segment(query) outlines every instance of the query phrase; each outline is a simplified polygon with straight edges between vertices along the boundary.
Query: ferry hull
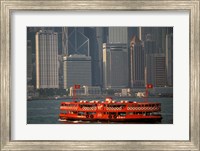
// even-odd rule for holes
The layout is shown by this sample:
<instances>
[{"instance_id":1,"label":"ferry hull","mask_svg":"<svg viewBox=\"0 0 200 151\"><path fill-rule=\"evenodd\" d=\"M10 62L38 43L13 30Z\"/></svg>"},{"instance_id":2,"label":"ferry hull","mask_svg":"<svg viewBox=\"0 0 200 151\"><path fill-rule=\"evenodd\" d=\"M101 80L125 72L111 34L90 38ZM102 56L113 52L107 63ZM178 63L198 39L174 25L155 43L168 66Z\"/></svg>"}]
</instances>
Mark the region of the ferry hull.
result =
<instances>
[{"instance_id":1,"label":"ferry hull","mask_svg":"<svg viewBox=\"0 0 200 151\"><path fill-rule=\"evenodd\" d=\"M83 121L92 121L96 122L94 121L106 122L104 121L109 122L161 122L162 118L162 116L160 115L158 116L147 116L149 117L145 116L131 117L127 118L129 117L125 117L109 118L96 118L90 119L92 118L78 117L73 117L65 116L67 117L63 116L59 118L63 120L76 121L78 120Z\"/></svg>"}]
</instances>

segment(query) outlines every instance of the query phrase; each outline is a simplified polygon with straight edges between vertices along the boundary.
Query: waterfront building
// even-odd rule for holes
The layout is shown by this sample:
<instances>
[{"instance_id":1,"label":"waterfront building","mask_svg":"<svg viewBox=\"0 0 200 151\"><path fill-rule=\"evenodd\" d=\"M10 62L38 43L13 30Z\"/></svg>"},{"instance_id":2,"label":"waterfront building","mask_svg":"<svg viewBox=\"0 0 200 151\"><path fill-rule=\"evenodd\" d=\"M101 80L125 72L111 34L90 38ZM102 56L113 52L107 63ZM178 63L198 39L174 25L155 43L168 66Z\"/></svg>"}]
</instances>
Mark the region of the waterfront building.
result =
<instances>
[{"instance_id":1,"label":"waterfront building","mask_svg":"<svg viewBox=\"0 0 200 151\"><path fill-rule=\"evenodd\" d=\"M76 89L76 93L75 91L76 95L86 96L90 96L88 95L92 96L92 95L96 96L100 96L102 94L101 89L101 87L97 86L81 86L80 89ZM70 96L73 96L74 94L74 87L70 87Z\"/></svg>"},{"instance_id":2,"label":"waterfront building","mask_svg":"<svg viewBox=\"0 0 200 151\"><path fill-rule=\"evenodd\" d=\"M74 96L74 95L78 96L82 96L85 95L85 91L83 87L80 87L80 89L76 89L74 92L74 88L72 85L69 89L69 96ZM75 93L75 91L76 91L76 92Z\"/></svg>"},{"instance_id":3,"label":"waterfront building","mask_svg":"<svg viewBox=\"0 0 200 151\"><path fill-rule=\"evenodd\" d=\"M63 65L64 83L64 88L66 89L71 87L75 85L76 84L78 84L82 86L84 85L91 86L92 82L91 81L91 57L83 55L73 54L75 55L64 56L63 59Z\"/></svg>"},{"instance_id":4,"label":"waterfront building","mask_svg":"<svg viewBox=\"0 0 200 151\"><path fill-rule=\"evenodd\" d=\"M125 97L126 96L131 96L130 89L131 88L123 88L125 89L121 89L121 96Z\"/></svg>"},{"instance_id":5,"label":"waterfront building","mask_svg":"<svg viewBox=\"0 0 200 151\"><path fill-rule=\"evenodd\" d=\"M51 30L40 30L40 31L36 33L35 37L36 45L36 87L37 89L46 88L59 88L58 68L58 33Z\"/></svg>"}]
</instances>

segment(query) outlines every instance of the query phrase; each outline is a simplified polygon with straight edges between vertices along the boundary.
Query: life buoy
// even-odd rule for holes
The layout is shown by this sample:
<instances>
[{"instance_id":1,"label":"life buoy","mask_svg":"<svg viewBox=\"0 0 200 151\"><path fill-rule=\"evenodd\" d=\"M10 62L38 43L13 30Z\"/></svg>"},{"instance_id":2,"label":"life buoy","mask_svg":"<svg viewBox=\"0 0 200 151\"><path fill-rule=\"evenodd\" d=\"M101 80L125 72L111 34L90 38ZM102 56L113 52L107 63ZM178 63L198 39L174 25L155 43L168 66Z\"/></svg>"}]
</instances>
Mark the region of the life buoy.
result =
<instances>
[{"instance_id":1,"label":"life buoy","mask_svg":"<svg viewBox=\"0 0 200 151\"><path fill-rule=\"evenodd\" d=\"M95 117L92 115L90 115L91 120L93 118Z\"/></svg>"},{"instance_id":2,"label":"life buoy","mask_svg":"<svg viewBox=\"0 0 200 151\"><path fill-rule=\"evenodd\" d=\"M89 118L89 115L86 115L86 118Z\"/></svg>"}]
</instances>

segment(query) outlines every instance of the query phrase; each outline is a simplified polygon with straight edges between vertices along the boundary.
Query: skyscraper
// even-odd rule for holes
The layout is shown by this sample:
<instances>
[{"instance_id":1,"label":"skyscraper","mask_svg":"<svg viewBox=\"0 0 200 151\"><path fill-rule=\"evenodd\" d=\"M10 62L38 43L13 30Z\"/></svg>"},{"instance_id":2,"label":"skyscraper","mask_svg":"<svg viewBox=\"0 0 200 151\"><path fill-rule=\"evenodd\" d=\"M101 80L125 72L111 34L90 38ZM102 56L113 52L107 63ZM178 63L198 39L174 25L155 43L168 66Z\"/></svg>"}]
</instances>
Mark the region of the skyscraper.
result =
<instances>
[{"instance_id":1,"label":"skyscraper","mask_svg":"<svg viewBox=\"0 0 200 151\"><path fill-rule=\"evenodd\" d=\"M101 27L88 27L84 28L84 35L86 35L89 39L89 47L92 65L92 85L95 86L102 86L102 47L103 41L102 43L103 37L103 28Z\"/></svg>"},{"instance_id":2,"label":"skyscraper","mask_svg":"<svg viewBox=\"0 0 200 151\"><path fill-rule=\"evenodd\" d=\"M27 81L33 80L32 79L32 45L31 40L27 40Z\"/></svg>"},{"instance_id":3,"label":"skyscraper","mask_svg":"<svg viewBox=\"0 0 200 151\"><path fill-rule=\"evenodd\" d=\"M62 54L64 55L68 55L68 27L62 27Z\"/></svg>"},{"instance_id":4,"label":"skyscraper","mask_svg":"<svg viewBox=\"0 0 200 151\"><path fill-rule=\"evenodd\" d=\"M68 29L68 54L67 54L68 56L74 54L82 54L88 56L90 56L89 47L89 41L88 37L84 34L84 28L82 27L71 27L69 28Z\"/></svg>"},{"instance_id":5,"label":"skyscraper","mask_svg":"<svg viewBox=\"0 0 200 151\"><path fill-rule=\"evenodd\" d=\"M64 56L63 60L64 62L63 66L64 74L64 88L66 89L71 87L75 85L76 84L78 84L82 86L91 86L91 57L83 55L73 54L75 55Z\"/></svg>"},{"instance_id":6,"label":"skyscraper","mask_svg":"<svg viewBox=\"0 0 200 151\"><path fill-rule=\"evenodd\" d=\"M125 44L126 43L127 45L128 39L128 28L126 27L109 27L108 30L108 43L121 43Z\"/></svg>"},{"instance_id":7,"label":"skyscraper","mask_svg":"<svg viewBox=\"0 0 200 151\"><path fill-rule=\"evenodd\" d=\"M58 68L58 35L57 33L50 30L40 30L40 31L36 33L36 77L36 87L37 89L44 88L59 88Z\"/></svg>"},{"instance_id":8,"label":"skyscraper","mask_svg":"<svg viewBox=\"0 0 200 151\"><path fill-rule=\"evenodd\" d=\"M129 76L128 73L128 49L127 45L128 39L128 28L126 27L108 27L108 36L107 43L104 43L103 46L103 82L104 88L121 88L128 87Z\"/></svg>"},{"instance_id":9,"label":"skyscraper","mask_svg":"<svg viewBox=\"0 0 200 151\"><path fill-rule=\"evenodd\" d=\"M158 53L160 54L148 54L146 58L146 63L147 65L145 69L145 84L149 84L148 83L152 84L156 87L161 87L166 86L166 76L165 55L162 53Z\"/></svg>"},{"instance_id":10,"label":"skyscraper","mask_svg":"<svg viewBox=\"0 0 200 151\"><path fill-rule=\"evenodd\" d=\"M166 36L166 67L167 81L167 85L169 86L173 86L173 35L172 33L167 35Z\"/></svg>"},{"instance_id":11,"label":"skyscraper","mask_svg":"<svg viewBox=\"0 0 200 151\"><path fill-rule=\"evenodd\" d=\"M144 59L145 55L144 52L144 48L141 40L140 40L135 36L133 36L131 41L130 48L131 46L130 53L130 66L131 70L130 71L131 87L144 87L144 70L145 64Z\"/></svg>"},{"instance_id":12,"label":"skyscraper","mask_svg":"<svg viewBox=\"0 0 200 151\"><path fill-rule=\"evenodd\" d=\"M145 54L159 53L158 52L156 45L156 41L152 39L152 35L151 34L147 34L145 39L144 44Z\"/></svg>"},{"instance_id":13,"label":"skyscraper","mask_svg":"<svg viewBox=\"0 0 200 151\"><path fill-rule=\"evenodd\" d=\"M124 88L128 87L128 58L127 45L125 44L108 44L104 43L103 48L103 74L104 88L108 89L112 89Z\"/></svg>"}]
</instances>

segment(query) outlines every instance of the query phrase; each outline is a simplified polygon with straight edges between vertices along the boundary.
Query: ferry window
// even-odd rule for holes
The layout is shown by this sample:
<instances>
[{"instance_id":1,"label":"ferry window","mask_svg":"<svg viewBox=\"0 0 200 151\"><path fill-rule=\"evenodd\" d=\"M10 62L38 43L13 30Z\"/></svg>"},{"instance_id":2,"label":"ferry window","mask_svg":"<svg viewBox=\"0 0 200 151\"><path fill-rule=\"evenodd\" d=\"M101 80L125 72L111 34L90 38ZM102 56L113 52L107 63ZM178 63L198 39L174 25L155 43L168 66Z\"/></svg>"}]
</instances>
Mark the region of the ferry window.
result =
<instances>
[{"instance_id":1,"label":"ferry window","mask_svg":"<svg viewBox=\"0 0 200 151\"><path fill-rule=\"evenodd\" d=\"M126 112L119 112L118 114L121 116L126 116Z\"/></svg>"},{"instance_id":2,"label":"ferry window","mask_svg":"<svg viewBox=\"0 0 200 151\"><path fill-rule=\"evenodd\" d=\"M78 112L78 115L84 115L84 112Z\"/></svg>"},{"instance_id":3,"label":"ferry window","mask_svg":"<svg viewBox=\"0 0 200 151\"><path fill-rule=\"evenodd\" d=\"M140 107L140 105L137 106Z\"/></svg>"}]
</instances>

